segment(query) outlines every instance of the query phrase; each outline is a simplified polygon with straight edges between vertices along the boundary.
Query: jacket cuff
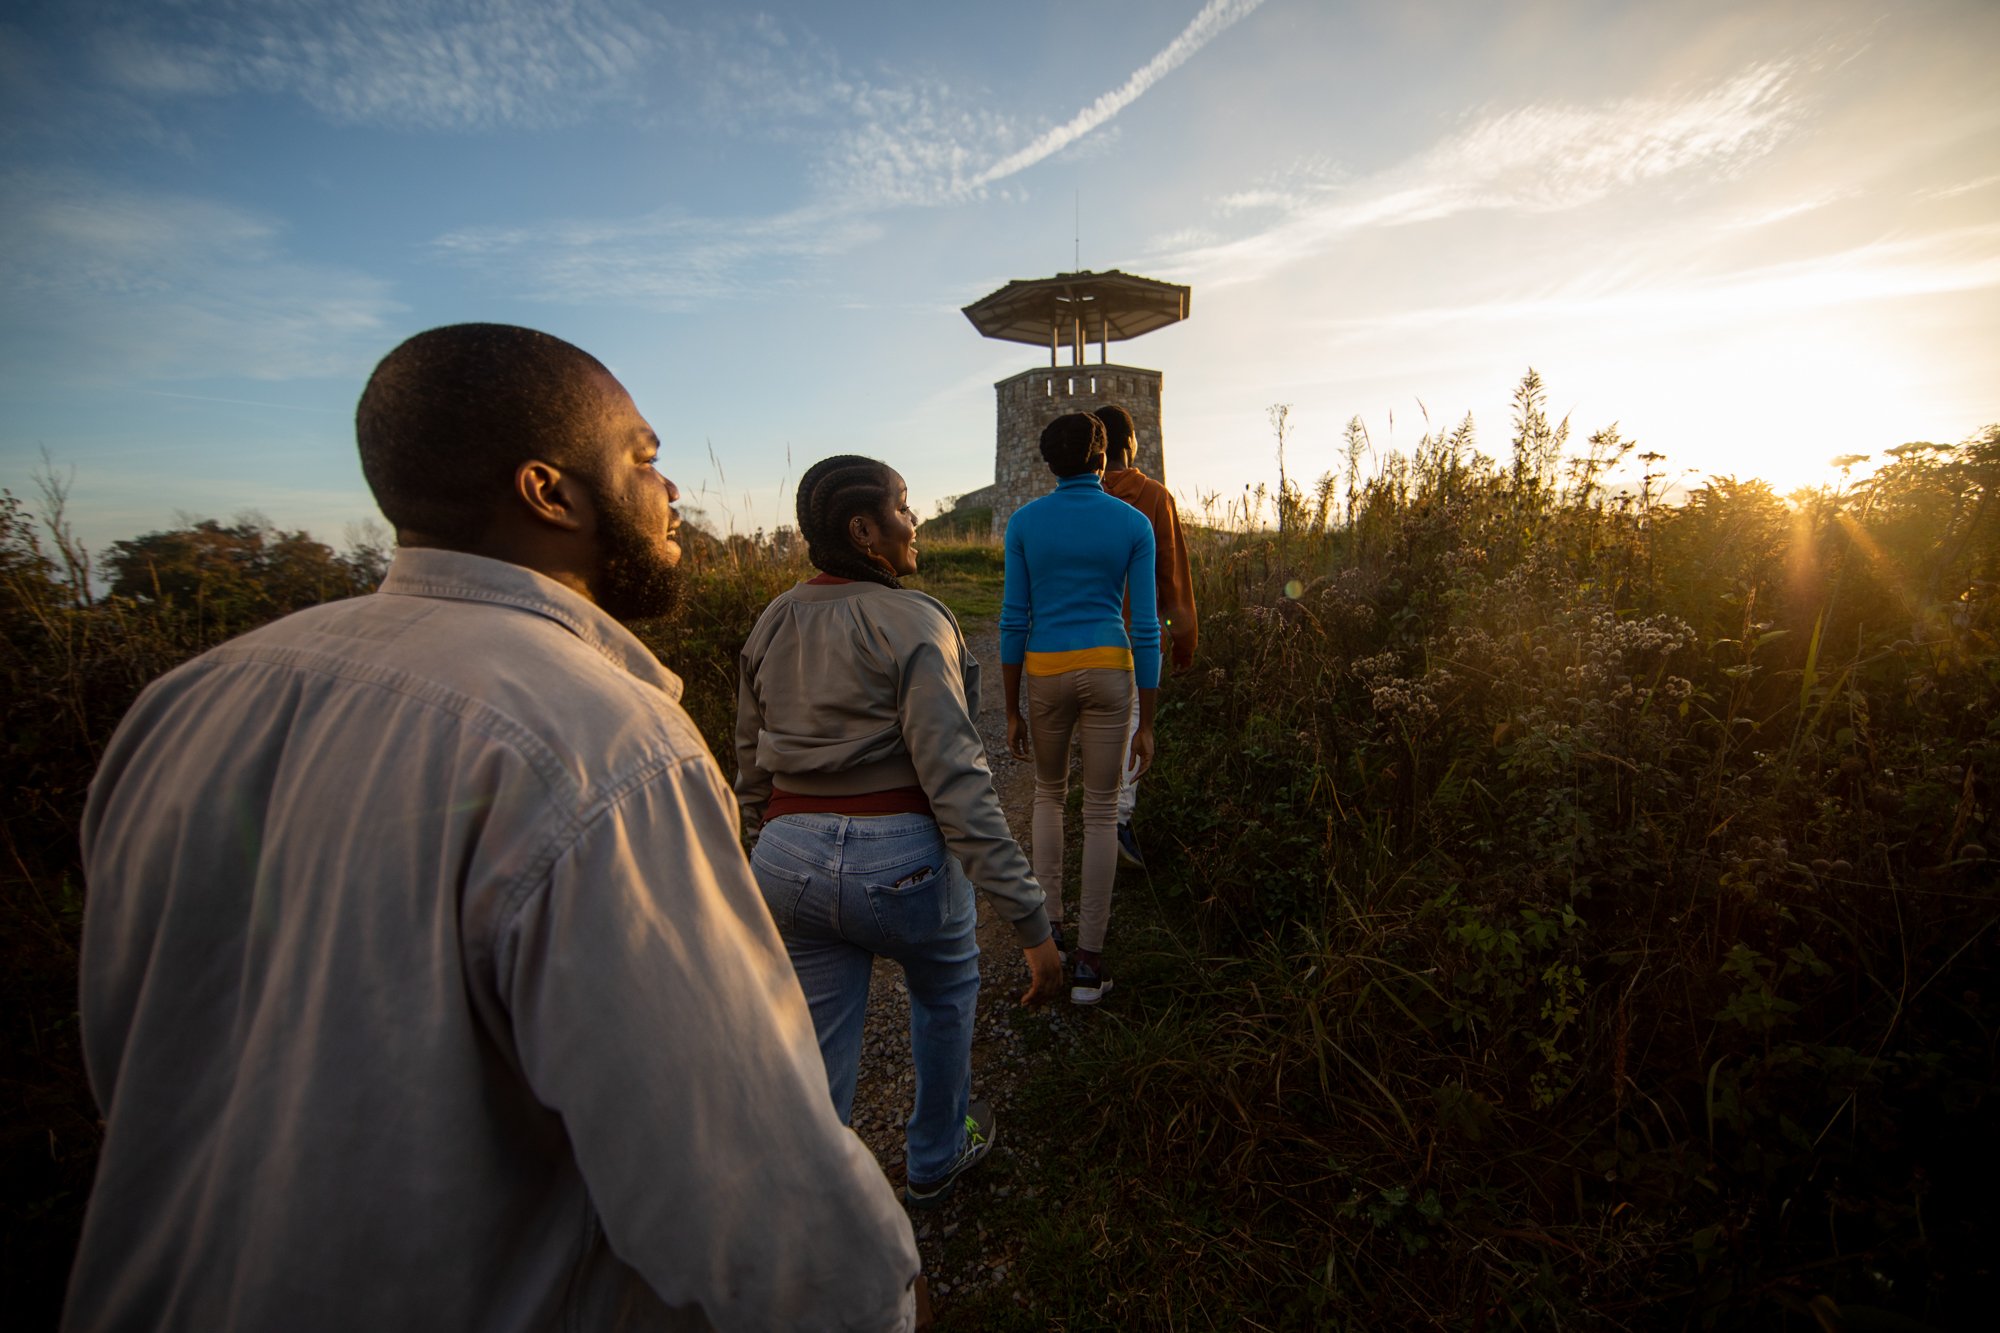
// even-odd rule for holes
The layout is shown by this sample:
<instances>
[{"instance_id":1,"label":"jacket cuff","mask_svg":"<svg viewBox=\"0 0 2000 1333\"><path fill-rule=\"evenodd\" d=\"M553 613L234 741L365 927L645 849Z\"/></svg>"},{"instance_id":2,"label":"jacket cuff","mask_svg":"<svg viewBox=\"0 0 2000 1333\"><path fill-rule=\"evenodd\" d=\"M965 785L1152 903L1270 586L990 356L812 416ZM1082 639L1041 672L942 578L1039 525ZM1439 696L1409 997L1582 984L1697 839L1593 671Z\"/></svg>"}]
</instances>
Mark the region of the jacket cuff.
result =
<instances>
[{"instance_id":1,"label":"jacket cuff","mask_svg":"<svg viewBox=\"0 0 2000 1333\"><path fill-rule=\"evenodd\" d=\"M1018 942L1023 949L1033 948L1050 938L1052 932L1045 905L1038 904L1026 915L1010 923L1016 932Z\"/></svg>"}]
</instances>

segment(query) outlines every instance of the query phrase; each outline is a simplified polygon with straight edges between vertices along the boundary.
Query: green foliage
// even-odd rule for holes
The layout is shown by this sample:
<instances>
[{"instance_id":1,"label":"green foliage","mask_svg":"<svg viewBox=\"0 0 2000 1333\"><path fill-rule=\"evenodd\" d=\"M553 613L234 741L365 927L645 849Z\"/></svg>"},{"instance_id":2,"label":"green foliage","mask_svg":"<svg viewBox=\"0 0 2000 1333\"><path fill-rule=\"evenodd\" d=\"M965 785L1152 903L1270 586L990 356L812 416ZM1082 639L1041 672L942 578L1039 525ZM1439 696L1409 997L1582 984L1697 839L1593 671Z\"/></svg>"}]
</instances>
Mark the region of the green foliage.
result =
<instances>
[{"instance_id":1,"label":"green foliage","mask_svg":"<svg viewBox=\"0 0 2000 1333\"><path fill-rule=\"evenodd\" d=\"M85 793L103 744L143 685L200 651L280 613L371 588L381 575L384 553L363 543L340 555L299 532L282 532L253 517L228 526L205 520L113 546L110 593L100 596L91 561L65 522L65 486L47 478L41 522L12 494L0 495L0 689L6 700L0 866L0 995L4 995L4 1152L0 1152L6 1285L30 1311L55 1311L98 1143L97 1113L83 1079L76 1018L76 963L83 902L76 838Z\"/></svg>"},{"instance_id":2,"label":"green foliage","mask_svg":"<svg viewBox=\"0 0 2000 1333\"><path fill-rule=\"evenodd\" d=\"M1674 507L1602 487L1602 466L1633 447L1606 429L1565 469L1537 379L1517 399L1512 461L1483 459L1464 424L1362 474L1366 434L1352 428L1346 476L1261 492L1193 527L1203 646L1196 671L1168 690L1141 814L1162 911L1162 982L1127 994L1124 1021L1159 1037L1142 1051L1106 1032L1096 1079L1132 1091L1116 1114L1058 1126L1114 1168L1178 1181L1182 1198L1262 1234L1326 1238L1317 1253L1293 1241L1219 1270L1208 1308L1369 1327L1531 1325L1832 1327L1850 1305L1956 1327L1991 1282L1999 1164L1999 890L1988 853L2000 740L2000 428L1953 447L1904 446L1870 479L1784 499L1759 482L1711 481ZM1168 1293L1178 1240L1166 1222L1121 1263L1128 1286Z\"/></svg>"},{"instance_id":3,"label":"green foliage","mask_svg":"<svg viewBox=\"0 0 2000 1333\"><path fill-rule=\"evenodd\" d=\"M1955 446L1902 445L1866 480L1786 498L1757 482L1715 479L1670 508L1658 501L1656 455L1635 495L1606 491L1603 471L1634 448L1607 427L1573 459L1533 377L1517 397L1510 459L1485 458L1470 419L1376 462L1364 429L1350 425L1341 474L1264 492L1190 527L1203 625L1198 668L1162 692L1161 755L1140 807L1155 894L1119 885L1119 995L1018 1096L1053 1148L1041 1193L986 1200L988 1223L1022 1236L1035 1307L952 1311L981 1327L1762 1327L1963 1326L1992 1281L2000 1192L2000 929L1992 815L2000 748L2000 427ZM82 1206L96 1131L75 1040L76 818L97 749L144 682L255 619L330 594L368 560L256 522L194 525L117 545L107 597L61 520L60 489L42 530L10 495L0 501L0 616L7 697L7 871L0 954L6 1003L5 1278L27 1310L52 1309ZM722 538L689 531L688 601L678 618L641 634L686 681L685 703L727 769L737 649L768 598L808 571L790 533ZM997 611L1000 553L989 534L954 546L924 525L920 582L967 616Z\"/></svg>"},{"instance_id":4,"label":"green foliage","mask_svg":"<svg viewBox=\"0 0 2000 1333\"><path fill-rule=\"evenodd\" d=\"M180 528L113 543L107 562L112 576L110 595L179 609L223 637L300 608L372 590L386 573L387 551L365 546L341 555L300 531L285 532L252 515L226 526L214 520L197 520Z\"/></svg>"},{"instance_id":5,"label":"green foliage","mask_svg":"<svg viewBox=\"0 0 2000 1333\"><path fill-rule=\"evenodd\" d=\"M992 505L954 506L920 523L917 536L918 543L928 549L929 544L985 544L994 541Z\"/></svg>"},{"instance_id":6,"label":"green foliage","mask_svg":"<svg viewBox=\"0 0 2000 1333\"><path fill-rule=\"evenodd\" d=\"M1003 547L991 540L944 544L941 539L938 545L920 545L919 574L904 580L907 586L924 590L945 603L962 621L999 615L1004 556Z\"/></svg>"}]
</instances>

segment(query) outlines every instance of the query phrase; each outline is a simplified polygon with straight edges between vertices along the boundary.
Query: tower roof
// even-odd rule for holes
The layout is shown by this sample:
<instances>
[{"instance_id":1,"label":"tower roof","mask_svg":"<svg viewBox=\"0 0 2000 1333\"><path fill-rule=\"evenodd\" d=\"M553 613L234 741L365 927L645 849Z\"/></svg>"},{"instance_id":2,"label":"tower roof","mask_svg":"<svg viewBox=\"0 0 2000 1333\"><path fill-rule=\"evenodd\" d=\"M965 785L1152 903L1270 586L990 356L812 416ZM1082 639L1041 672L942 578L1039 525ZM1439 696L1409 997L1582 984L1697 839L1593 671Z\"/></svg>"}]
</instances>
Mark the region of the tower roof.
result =
<instances>
[{"instance_id":1,"label":"tower roof","mask_svg":"<svg viewBox=\"0 0 2000 1333\"><path fill-rule=\"evenodd\" d=\"M1131 339L1187 318L1190 308L1191 288L1113 270L1061 273L1049 279L1015 280L962 310L983 336L1028 344L1052 346L1073 340L1104 343Z\"/></svg>"}]
</instances>

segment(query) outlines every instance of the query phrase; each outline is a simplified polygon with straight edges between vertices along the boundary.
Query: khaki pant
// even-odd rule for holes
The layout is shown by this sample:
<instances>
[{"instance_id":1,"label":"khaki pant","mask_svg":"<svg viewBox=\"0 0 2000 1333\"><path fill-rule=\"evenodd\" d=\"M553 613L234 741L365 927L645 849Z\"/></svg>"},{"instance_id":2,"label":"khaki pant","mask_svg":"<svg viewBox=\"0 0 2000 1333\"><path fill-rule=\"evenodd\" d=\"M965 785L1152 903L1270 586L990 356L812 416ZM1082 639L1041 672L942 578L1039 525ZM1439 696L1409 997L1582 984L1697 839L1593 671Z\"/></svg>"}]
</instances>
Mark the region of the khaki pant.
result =
<instances>
[{"instance_id":1,"label":"khaki pant","mask_svg":"<svg viewBox=\"0 0 2000 1333\"><path fill-rule=\"evenodd\" d=\"M1078 947L1091 952L1102 951L1108 922L1117 861L1116 827L1119 792L1129 750L1128 720L1137 690L1130 670L1091 668L1049 676L1029 676L1027 717L1035 769L1035 794L1032 823L1033 867L1046 896L1049 918L1059 922L1063 914L1064 817L1072 736L1081 736L1084 838L1082 855Z\"/></svg>"}]
</instances>

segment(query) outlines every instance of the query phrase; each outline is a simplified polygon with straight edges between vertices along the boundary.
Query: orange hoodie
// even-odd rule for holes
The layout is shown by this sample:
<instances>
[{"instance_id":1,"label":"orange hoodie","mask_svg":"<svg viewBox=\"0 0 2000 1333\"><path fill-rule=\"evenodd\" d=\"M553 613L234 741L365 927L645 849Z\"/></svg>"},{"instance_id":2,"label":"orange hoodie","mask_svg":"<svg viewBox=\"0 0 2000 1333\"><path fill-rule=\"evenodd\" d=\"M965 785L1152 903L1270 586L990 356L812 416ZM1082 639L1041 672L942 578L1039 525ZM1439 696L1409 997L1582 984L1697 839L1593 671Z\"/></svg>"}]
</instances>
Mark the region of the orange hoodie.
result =
<instances>
[{"instance_id":1,"label":"orange hoodie","mask_svg":"<svg viewBox=\"0 0 2000 1333\"><path fill-rule=\"evenodd\" d=\"M1134 466L1102 474L1103 490L1135 507L1150 520L1155 536L1156 585L1159 615L1172 645L1172 660L1176 669L1185 669L1192 661L1198 638L1197 616L1187 549L1172 493ZM1125 613L1129 624L1129 602Z\"/></svg>"}]
</instances>

